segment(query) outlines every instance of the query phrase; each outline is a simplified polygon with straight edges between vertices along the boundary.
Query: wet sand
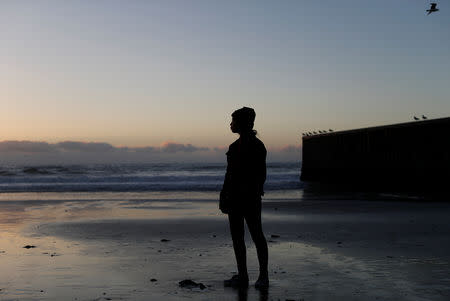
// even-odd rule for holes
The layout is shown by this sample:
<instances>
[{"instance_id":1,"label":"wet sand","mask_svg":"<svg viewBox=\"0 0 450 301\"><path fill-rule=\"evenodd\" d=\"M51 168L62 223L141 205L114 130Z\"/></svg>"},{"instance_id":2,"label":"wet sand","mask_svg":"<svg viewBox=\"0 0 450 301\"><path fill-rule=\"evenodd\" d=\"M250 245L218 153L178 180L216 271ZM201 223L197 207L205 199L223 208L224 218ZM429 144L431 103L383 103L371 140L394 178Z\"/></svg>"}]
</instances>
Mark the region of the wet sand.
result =
<instances>
[{"instance_id":1,"label":"wet sand","mask_svg":"<svg viewBox=\"0 0 450 301\"><path fill-rule=\"evenodd\" d=\"M401 200L382 195L372 198L365 196L339 196L273 195L269 193L264 201L263 224L269 244L269 265L271 285L266 293L250 287L246 292L223 287L222 281L235 273L235 263L225 215L219 213L212 194L188 195L156 195L143 194L85 195L47 194L3 196L0 202L0 300L292 300L448 300L450 296L450 226L449 220L450 204ZM248 236L248 262L251 281L255 281L258 273L255 249ZM178 281L190 279L208 286L205 290L179 288ZM36 247L26 249L26 244Z\"/></svg>"}]
</instances>

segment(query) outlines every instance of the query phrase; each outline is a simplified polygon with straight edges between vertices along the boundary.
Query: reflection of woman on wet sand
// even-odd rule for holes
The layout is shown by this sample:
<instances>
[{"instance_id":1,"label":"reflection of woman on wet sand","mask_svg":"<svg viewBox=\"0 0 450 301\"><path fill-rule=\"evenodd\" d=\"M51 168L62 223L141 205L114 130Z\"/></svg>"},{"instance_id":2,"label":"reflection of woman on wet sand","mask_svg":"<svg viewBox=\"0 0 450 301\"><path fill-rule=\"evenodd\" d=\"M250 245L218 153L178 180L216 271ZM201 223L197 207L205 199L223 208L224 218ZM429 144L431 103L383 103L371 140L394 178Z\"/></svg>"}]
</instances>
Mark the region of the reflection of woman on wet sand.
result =
<instances>
[{"instance_id":1,"label":"reflection of woman on wet sand","mask_svg":"<svg viewBox=\"0 0 450 301\"><path fill-rule=\"evenodd\" d=\"M266 177L266 150L264 144L256 137L256 133L253 129L255 117L255 111L250 108L244 107L233 112L230 127L232 132L240 135L239 139L230 145L227 155L228 164L223 187L220 196L220 208L222 212L228 214L231 234L239 274L224 282L224 286L241 287L247 287L249 280L247 273L244 220L247 224L248 228L257 250L260 274L255 284L256 288L265 288L269 286L268 271L268 252L267 243L262 230L261 219L261 197L264 193L263 188Z\"/></svg>"}]
</instances>

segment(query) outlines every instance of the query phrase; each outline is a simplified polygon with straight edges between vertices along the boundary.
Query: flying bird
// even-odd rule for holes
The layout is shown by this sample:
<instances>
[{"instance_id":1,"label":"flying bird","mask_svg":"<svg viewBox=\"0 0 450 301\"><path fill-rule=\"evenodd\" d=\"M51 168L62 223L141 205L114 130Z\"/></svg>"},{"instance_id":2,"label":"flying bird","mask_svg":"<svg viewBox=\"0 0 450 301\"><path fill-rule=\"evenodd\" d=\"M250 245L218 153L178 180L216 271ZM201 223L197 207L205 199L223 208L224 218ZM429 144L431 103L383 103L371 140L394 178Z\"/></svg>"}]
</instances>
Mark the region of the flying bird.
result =
<instances>
[{"instance_id":1,"label":"flying bird","mask_svg":"<svg viewBox=\"0 0 450 301\"><path fill-rule=\"evenodd\" d=\"M414 120L417 120L415 121L420 120L420 119L415 116L414 115Z\"/></svg>"},{"instance_id":2,"label":"flying bird","mask_svg":"<svg viewBox=\"0 0 450 301\"><path fill-rule=\"evenodd\" d=\"M426 120L428 118L424 115L422 115L422 119Z\"/></svg>"},{"instance_id":3,"label":"flying bird","mask_svg":"<svg viewBox=\"0 0 450 301\"><path fill-rule=\"evenodd\" d=\"M428 13L427 15L431 14L432 12L436 12L440 10L436 8L437 4L438 3L430 3L430 9L426 10Z\"/></svg>"}]
</instances>

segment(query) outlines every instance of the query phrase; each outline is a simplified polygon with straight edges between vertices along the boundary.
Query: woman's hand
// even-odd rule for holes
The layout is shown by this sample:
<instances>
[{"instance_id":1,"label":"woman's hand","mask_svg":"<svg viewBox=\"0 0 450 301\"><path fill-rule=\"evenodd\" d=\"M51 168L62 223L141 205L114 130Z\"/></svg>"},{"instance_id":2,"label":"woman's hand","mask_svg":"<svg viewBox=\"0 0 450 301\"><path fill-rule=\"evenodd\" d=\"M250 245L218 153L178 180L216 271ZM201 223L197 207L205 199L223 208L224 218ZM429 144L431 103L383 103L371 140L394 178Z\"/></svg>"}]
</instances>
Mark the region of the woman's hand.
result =
<instances>
[{"instance_id":1,"label":"woman's hand","mask_svg":"<svg viewBox=\"0 0 450 301\"><path fill-rule=\"evenodd\" d=\"M228 194L226 191L222 190L220 193L219 208L223 214L228 214L230 210L230 202Z\"/></svg>"}]
</instances>

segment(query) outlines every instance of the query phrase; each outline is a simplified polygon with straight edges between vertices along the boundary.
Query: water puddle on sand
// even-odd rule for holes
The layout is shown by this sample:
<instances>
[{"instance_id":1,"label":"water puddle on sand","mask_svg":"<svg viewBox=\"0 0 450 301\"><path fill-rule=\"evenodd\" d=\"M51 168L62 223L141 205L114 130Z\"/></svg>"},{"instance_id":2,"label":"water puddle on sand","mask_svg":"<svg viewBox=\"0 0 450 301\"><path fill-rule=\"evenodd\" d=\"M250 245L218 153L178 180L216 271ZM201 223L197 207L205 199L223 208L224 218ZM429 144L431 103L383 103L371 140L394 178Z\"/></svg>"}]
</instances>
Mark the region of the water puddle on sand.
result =
<instances>
[{"instance_id":1,"label":"water puddle on sand","mask_svg":"<svg viewBox=\"0 0 450 301\"><path fill-rule=\"evenodd\" d=\"M450 271L449 261L432 259L422 260L401 257L397 259L387 258L377 259L346 256L330 250L307 244L289 242L276 244L271 246L272 262L276 262L274 269L277 273L278 282L282 282L281 286L291 288L297 288L297 293L317 299L327 296L335 300L361 299L388 300L402 299L415 300L426 300L433 296L433 300L443 300L450 295L450 287L446 277Z\"/></svg>"}]
</instances>

